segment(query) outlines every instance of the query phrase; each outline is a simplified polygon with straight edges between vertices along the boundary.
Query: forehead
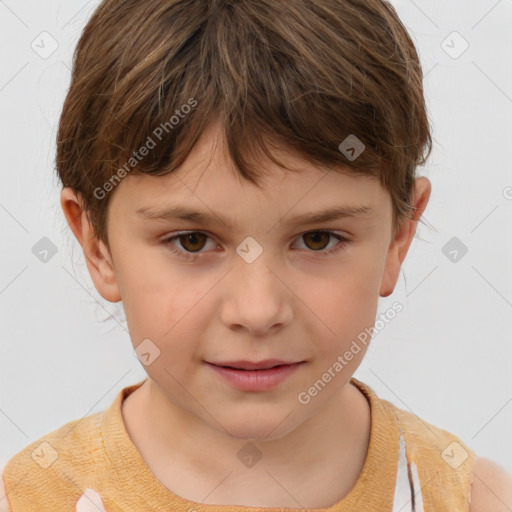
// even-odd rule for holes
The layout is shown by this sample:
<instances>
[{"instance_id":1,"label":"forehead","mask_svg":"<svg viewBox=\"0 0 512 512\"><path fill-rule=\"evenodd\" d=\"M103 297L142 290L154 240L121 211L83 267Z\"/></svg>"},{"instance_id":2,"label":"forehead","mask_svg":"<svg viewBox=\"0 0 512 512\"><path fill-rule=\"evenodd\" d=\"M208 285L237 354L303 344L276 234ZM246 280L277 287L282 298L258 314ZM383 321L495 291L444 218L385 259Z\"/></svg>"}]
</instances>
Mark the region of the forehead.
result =
<instances>
[{"instance_id":1,"label":"forehead","mask_svg":"<svg viewBox=\"0 0 512 512\"><path fill-rule=\"evenodd\" d=\"M295 171L289 171L268 160L259 164L262 175L259 187L246 180L238 173L217 130L211 129L205 132L180 168L164 176L137 174L127 175L118 186L112 199L112 208L133 216L149 218L153 214L167 210L188 208L194 210L232 213L249 212L263 214L273 210L281 217L316 211L320 209L345 207L360 211L371 208L373 212L386 207L389 200L389 193L382 188L378 178L364 175L355 176L348 174L342 169L338 172L314 165L295 153L277 148L273 152L280 161Z\"/></svg>"}]
</instances>

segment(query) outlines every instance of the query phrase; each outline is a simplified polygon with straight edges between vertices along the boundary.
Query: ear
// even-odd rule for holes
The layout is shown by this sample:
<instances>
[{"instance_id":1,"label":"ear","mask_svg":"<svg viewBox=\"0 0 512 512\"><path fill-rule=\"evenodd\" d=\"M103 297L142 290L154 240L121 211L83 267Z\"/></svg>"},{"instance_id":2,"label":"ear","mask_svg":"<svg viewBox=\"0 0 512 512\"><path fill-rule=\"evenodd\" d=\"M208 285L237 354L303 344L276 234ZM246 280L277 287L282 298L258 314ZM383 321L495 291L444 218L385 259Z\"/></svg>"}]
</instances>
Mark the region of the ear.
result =
<instances>
[{"instance_id":1,"label":"ear","mask_svg":"<svg viewBox=\"0 0 512 512\"><path fill-rule=\"evenodd\" d=\"M400 268L406 256L415 234L418 222L424 211L428 203L431 192L431 184L427 177L419 177L415 181L414 189L412 194L413 198L413 204L415 208L413 217L403 221L396 231L388 249L384 272L382 278L380 290L380 296L385 297L389 296L394 291L399 275Z\"/></svg>"},{"instance_id":2,"label":"ear","mask_svg":"<svg viewBox=\"0 0 512 512\"><path fill-rule=\"evenodd\" d=\"M60 203L69 226L82 248L88 269L95 286L98 291L103 298L111 302L119 302L121 298L113 264L113 260L107 247L103 242L97 240L94 230L90 223L85 211L82 206L83 204L81 197L77 196L71 188L65 187L61 190Z\"/></svg>"}]
</instances>

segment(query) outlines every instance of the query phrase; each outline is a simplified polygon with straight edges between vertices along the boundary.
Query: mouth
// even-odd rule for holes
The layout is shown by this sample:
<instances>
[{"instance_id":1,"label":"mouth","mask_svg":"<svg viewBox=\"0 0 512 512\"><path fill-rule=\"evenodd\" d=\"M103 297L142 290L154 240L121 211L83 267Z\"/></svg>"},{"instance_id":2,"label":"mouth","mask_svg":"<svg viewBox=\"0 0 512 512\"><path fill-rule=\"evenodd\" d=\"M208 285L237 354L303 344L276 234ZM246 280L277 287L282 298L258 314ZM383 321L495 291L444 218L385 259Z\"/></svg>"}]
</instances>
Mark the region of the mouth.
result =
<instances>
[{"instance_id":1,"label":"mouth","mask_svg":"<svg viewBox=\"0 0 512 512\"><path fill-rule=\"evenodd\" d=\"M207 363L208 366L225 382L242 391L249 392L259 392L268 391L283 383L297 371L306 361L295 362L291 363L281 362L267 362L251 363L246 361L244 362L233 362L221 364L219 363ZM246 368L251 365L254 368Z\"/></svg>"},{"instance_id":2,"label":"mouth","mask_svg":"<svg viewBox=\"0 0 512 512\"><path fill-rule=\"evenodd\" d=\"M252 371L257 370L269 370L269 369L299 364L305 361L294 361L288 362L276 359L268 359L261 361L257 362L253 362L244 360L232 361L227 361L211 363L208 362L208 364L212 364L216 366L238 370Z\"/></svg>"}]
</instances>

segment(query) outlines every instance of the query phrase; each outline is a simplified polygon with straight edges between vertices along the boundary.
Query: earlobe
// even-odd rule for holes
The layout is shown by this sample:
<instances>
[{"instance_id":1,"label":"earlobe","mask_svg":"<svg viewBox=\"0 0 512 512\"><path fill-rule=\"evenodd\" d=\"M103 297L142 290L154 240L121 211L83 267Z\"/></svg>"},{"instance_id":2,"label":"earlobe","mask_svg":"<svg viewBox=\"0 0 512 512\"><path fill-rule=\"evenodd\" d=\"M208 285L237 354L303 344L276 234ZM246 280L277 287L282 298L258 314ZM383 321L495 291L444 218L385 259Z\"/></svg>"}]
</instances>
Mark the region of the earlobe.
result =
<instances>
[{"instance_id":1,"label":"earlobe","mask_svg":"<svg viewBox=\"0 0 512 512\"><path fill-rule=\"evenodd\" d=\"M88 241L82 246L88 269L95 286L102 297L110 302L120 302L121 298L116 276L115 270L112 259L107 248L104 243L98 240L91 231Z\"/></svg>"},{"instance_id":2,"label":"earlobe","mask_svg":"<svg viewBox=\"0 0 512 512\"><path fill-rule=\"evenodd\" d=\"M396 255L393 253L391 253L391 247L388 254L379 292L380 297L387 297L393 293L395 287L398 280L398 277L401 266L397 261Z\"/></svg>"},{"instance_id":3,"label":"earlobe","mask_svg":"<svg viewBox=\"0 0 512 512\"><path fill-rule=\"evenodd\" d=\"M380 287L379 294L382 297L387 297L393 292L398 280L400 270L416 232L417 225L429 201L431 190L431 184L427 177L421 177L416 179L412 202L414 208L412 217L403 221L396 231L388 249L385 266Z\"/></svg>"},{"instance_id":4,"label":"earlobe","mask_svg":"<svg viewBox=\"0 0 512 512\"><path fill-rule=\"evenodd\" d=\"M121 298L112 258L108 249L105 244L97 239L93 228L89 221L86 212L82 208L82 200L69 188L65 187L61 192L60 203L67 221L74 235L82 248L87 266L95 287L102 297L110 302L120 302Z\"/></svg>"}]
</instances>

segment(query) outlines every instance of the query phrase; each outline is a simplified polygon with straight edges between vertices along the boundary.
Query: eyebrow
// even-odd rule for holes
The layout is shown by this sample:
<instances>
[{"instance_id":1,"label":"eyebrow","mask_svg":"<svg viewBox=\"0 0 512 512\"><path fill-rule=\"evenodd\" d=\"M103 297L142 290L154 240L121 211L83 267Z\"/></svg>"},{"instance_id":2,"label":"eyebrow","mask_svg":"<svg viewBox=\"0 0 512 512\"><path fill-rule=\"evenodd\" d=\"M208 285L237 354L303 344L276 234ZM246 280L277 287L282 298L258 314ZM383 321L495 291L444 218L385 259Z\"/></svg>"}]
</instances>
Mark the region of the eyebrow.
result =
<instances>
[{"instance_id":1,"label":"eyebrow","mask_svg":"<svg viewBox=\"0 0 512 512\"><path fill-rule=\"evenodd\" d=\"M230 219L225 218L220 215L207 212L203 212L180 206L166 206L159 208L153 208L145 207L139 208L136 212L137 216L144 220L176 220L196 222L205 225L212 225L218 223L222 223L227 226L230 230L234 229L235 223ZM309 225L347 218L355 218L368 217L375 211L370 206L364 205L359 206L343 206L330 208L315 212L301 214L288 219L285 223L291 225Z\"/></svg>"}]
</instances>

